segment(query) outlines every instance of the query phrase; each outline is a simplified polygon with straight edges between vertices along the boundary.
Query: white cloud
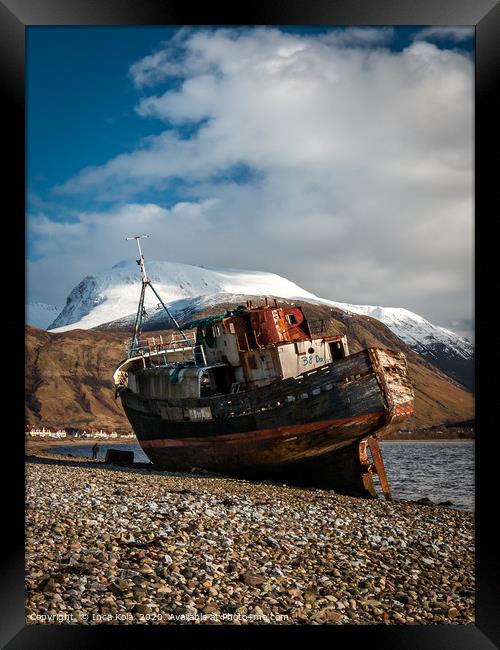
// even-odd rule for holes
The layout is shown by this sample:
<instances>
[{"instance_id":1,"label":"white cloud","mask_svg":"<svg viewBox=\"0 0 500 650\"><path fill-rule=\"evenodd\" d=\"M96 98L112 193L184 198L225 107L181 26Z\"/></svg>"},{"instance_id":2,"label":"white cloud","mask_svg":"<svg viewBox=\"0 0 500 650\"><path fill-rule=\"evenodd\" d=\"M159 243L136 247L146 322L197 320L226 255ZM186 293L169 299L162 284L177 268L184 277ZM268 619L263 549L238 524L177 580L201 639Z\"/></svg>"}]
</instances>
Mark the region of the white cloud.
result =
<instances>
[{"instance_id":1,"label":"white cloud","mask_svg":"<svg viewBox=\"0 0 500 650\"><path fill-rule=\"evenodd\" d=\"M52 244L63 240L69 255L84 248L88 259L95 259L100 246L110 263L131 255L129 249L112 242L137 230L142 221L156 233L148 257L275 271L328 298L353 302L405 306L431 318L467 318L471 308L472 231L473 65L467 56L419 40L400 53L382 47L391 30L347 30L317 37L282 33L278 29L184 30L173 42L130 67L131 78L142 89L180 75L183 83L143 98L135 109L143 118L164 120L166 131L142 142L134 151L119 156L98 167L84 169L58 189L60 194L87 193L102 199L132 201L139 191L158 190L177 178L190 185L190 199L167 212L158 206L127 206L92 215L83 215L77 224L66 224L51 234ZM229 180L235 164L258 172L254 180L239 183ZM184 124L199 125L189 139L181 135ZM52 227L40 219L35 229Z\"/></svg>"},{"instance_id":2,"label":"white cloud","mask_svg":"<svg viewBox=\"0 0 500 650\"><path fill-rule=\"evenodd\" d=\"M439 26L435 27L428 27L421 30L415 35L415 39L420 40L435 40L448 39L458 43L474 37L474 28L467 26Z\"/></svg>"}]
</instances>

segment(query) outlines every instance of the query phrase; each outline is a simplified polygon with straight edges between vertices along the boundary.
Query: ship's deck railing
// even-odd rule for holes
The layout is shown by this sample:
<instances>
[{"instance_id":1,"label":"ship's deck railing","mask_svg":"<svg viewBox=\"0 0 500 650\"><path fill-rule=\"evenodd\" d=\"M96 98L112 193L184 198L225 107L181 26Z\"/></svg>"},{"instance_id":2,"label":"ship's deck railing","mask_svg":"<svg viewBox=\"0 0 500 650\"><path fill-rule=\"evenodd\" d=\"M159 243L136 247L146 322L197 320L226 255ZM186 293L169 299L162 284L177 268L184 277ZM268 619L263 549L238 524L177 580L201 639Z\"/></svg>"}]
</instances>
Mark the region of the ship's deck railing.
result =
<instances>
[{"instance_id":1,"label":"ship's deck railing","mask_svg":"<svg viewBox=\"0 0 500 650\"><path fill-rule=\"evenodd\" d=\"M195 333L187 333L184 335L177 333L173 333L167 336L160 335L145 338L138 341L136 345L129 349L129 358L141 358L143 363L143 367L162 367L181 362L191 361L198 365L206 365L206 360L205 353L201 345L196 345L196 338Z\"/></svg>"}]
</instances>

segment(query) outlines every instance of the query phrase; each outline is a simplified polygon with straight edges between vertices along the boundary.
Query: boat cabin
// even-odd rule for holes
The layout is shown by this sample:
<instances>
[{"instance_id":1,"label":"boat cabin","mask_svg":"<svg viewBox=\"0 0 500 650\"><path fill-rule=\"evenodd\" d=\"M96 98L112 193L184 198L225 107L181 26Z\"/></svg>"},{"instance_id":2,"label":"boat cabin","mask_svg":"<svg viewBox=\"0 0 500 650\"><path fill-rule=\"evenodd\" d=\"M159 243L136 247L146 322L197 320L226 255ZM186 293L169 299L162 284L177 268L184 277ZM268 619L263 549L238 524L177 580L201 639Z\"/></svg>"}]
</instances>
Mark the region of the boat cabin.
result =
<instances>
[{"instance_id":1,"label":"boat cabin","mask_svg":"<svg viewBox=\"0 0 500 650\"><path fill-rule=\"evenodd\" d=\"M265 305L254 307L250 301L232 311L190 322L181 327L183 331L191 330L179 345L160 345L154 339L154 347L141 348L141 357L137 356L122 364L117 371L124 374L121 378L115 373L115 384L127 385L133 392L148 397L162 399L183 399L236 393L261 387L310 371L349 355L346 337L342 335L323 337L313 336L301 306L285 305L281 307L276 299L271 305L267 298ZM186 345L188 339L192 346Z\"/></svg>"},{"instance_id":2,"label":"boat cabin","mask_svg":"<svg viewBox=\"0 0 500 650\"><path fill-rule=\"evenodd\" d=\"M349 355L346 336L313 337L302 308L298 306L280 306L276 299L271 305L266 298L265 306L253 307L250 301L246 305L231 312L190 322L183 329L196 328L196 345L202 347L208 364L223 364L229 371L212 368L210 385L227 389L229 384L234 393L239 389L252 389L295 376Z\"/></svg>"}]
</instances>

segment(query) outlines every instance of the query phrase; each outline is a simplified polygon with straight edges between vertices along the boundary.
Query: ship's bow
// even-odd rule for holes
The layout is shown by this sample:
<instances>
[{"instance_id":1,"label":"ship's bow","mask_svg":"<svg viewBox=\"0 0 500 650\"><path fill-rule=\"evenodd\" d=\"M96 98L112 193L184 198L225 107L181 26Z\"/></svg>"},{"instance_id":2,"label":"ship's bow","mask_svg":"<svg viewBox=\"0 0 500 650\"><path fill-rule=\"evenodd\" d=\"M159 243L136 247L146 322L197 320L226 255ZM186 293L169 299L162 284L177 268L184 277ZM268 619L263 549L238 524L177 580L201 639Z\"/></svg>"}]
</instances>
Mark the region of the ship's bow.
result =
<instances>
[{"instance_id":1,"label":"ship's bow","mask_svg":"<svg viewBox=\"0 0 500 650\"><path fill-rule=\"evenodd\" d=\"M384 398L386 413L385 423L383 427L377 434L379 438L397 430L405 420L413 414L414 408L414 391L408 373L408 368L405 355L401 352L371 347L368 351L376 377Z\"/></svg>"}]
</instances>

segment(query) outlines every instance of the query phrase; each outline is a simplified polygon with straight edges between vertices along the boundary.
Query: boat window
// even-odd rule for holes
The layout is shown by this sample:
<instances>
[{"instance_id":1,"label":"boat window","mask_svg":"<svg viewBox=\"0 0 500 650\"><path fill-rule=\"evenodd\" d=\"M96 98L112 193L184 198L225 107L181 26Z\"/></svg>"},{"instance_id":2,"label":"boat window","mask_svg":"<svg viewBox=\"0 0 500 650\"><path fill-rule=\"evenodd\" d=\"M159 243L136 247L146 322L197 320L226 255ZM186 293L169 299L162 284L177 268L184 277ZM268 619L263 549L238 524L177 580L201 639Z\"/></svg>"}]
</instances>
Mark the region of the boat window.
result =
<instances>
[{"instance_id":1,"label":"boat window","mask_svg":"<svg viewBox=\"0 0 500 650\"><path fill-rule=\"evenodd\" d=\"M287 322L291 324L296 324L297 322L297 320L294 314L287 314L286 317Z\"/></svg>"},{"instance_id":2,"label":"boat window","mask_svg":"<svg viewBox=\"0 0 500 650\"><path fill-rule=\"evenodd\" d=\"M212 348L215 344L215 341L213 333L213 328L211 327L206 327L204 335L204 339L207 345Z\"/></svg>"},{"instance_id":3,"label":"boat window","mask_svg":"<svg viewBox=\"0 0 500 650\"><path fill-rule=\"evenodd\" d=\"M214 380L216 388L217 393L227 394L230 391L232 383L234 382L234 378L232 369L227 366L220 366L222 367L212 368L212 376Z\"/></svg>"},{"instance_id":4,"label":"boat window","mask_svg":"<svg viewBox=\"0 0 500 650\"><path fill-rule=\"evenodd\" d=\"M230 322L229 325L229 331L233 334L235 334L235 327L233 322Z\"/></svg>"},{"instance_id":5,"label":"boat window","mask_svg":"<svg viewBox=\"0 0 500 650\"><path fill-rule=\"evenodd\" d=\"M329 342L330 351L331 353L332 360L344 358L345 354L341 342L337 342L333 341L334 342Z\"/></svg>"}]
</instances>

